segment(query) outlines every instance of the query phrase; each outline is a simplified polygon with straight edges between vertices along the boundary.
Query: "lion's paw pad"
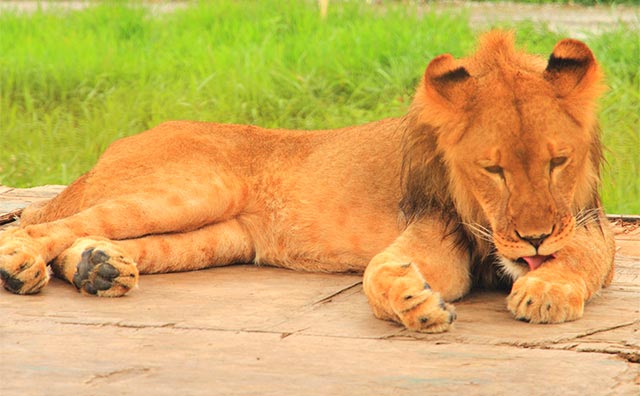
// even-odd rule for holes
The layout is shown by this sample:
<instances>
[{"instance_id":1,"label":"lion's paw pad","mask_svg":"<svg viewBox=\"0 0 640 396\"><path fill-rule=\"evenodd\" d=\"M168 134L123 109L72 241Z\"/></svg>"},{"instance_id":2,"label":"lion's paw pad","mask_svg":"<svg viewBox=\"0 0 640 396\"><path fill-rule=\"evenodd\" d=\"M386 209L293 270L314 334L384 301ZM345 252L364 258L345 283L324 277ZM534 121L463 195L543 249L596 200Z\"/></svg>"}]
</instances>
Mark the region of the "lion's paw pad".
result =
<instances>
[{"instance_id":1,"label":"lion's paw pad","mask_svg":"<svg viewBox=\"0 0 640 396\"><path fill-rule=\"evenodd\" d=\"M89 294L94 295L112 297L122 296L137 284L138 276L138 271L136 265L132 261L121 255L111 255L105 250L94 248L88 248L82 253L80 262L78 263L76 272L73 277L73 284L80 290Z\"/></svg>"}]
</instances>

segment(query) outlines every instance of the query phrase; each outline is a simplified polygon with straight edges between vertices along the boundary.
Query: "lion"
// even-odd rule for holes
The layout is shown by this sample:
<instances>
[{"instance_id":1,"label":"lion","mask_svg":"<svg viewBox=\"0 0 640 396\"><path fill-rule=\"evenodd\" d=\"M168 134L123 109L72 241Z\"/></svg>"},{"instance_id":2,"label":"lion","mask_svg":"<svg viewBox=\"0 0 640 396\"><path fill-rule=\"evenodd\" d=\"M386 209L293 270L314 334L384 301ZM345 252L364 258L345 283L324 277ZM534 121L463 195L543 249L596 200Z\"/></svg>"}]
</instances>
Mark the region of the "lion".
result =
<instances>
[{"instance_id":1,"label":"lion","mask_svg":"<svg viewBox=\"0 0 640 396\"><path fill-rule=\"evenodd\" d=\"M464 297L474 286L510 289L505 305L516 319L536 323L558 323L581 318L586 302L613 278L614 241L598 195L602 149L595 110L596 101L604 89L601 71L590 49L580 41L565 38L556 44L548 61L516 49L512 32L491 31L482 36L476 53L458 60L446 53L429 62L406 116L333 130L300 131L188 121L166 122L146 132L114 141L91 170L77 179L56 197L44 204L26 208L19 224L0 236L0 273L5 289L18 294L38 293L49 281L47 267L85 294L110 297L122 296L137 285L140 274L195 270L238 263L251 263L308 271L363 273L363 288L375 317L396 322L411 330L434 333L449 330L457 317L452 303Z\"/></svg>"}]
</instances>

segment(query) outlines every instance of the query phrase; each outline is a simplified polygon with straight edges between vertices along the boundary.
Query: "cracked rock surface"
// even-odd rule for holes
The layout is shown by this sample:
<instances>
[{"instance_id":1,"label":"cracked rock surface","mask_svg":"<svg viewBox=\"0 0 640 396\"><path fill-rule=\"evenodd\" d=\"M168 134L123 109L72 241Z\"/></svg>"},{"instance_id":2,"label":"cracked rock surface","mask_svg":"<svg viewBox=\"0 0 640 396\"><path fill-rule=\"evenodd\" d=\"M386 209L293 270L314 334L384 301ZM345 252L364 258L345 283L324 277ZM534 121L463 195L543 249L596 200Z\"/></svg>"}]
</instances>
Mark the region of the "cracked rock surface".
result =
<instances>
[{"instance_id":1,"label":"cracked rock surface","mask_svg":"<svg viewBox=\"0 0 640 396\"><path fill-rule=\"evenodd\" d=\"M639 395L640 389L640 222L614 221L618 247L614 282L587 305L583 320L557 325L533 325L513 320L505 307L505 294L479 290L456 304L458 319L452 331L435 335L412 333L392 323L375 320L363 294L359 276L298 273L282 269L236 266L186 273L142 276L139 289L122 298L110 299L79 295L72 286L54 278L39 295L21 296L0 292L0 374L1 394L25 394L38 388L48 395L87 394L143 394L152 391L154 395L195 394L259 394L263 395L334 394L416 394ZM29 202L48 198L60 191L60 187L43 187L27 190L0 187L0 220Z\"/></svg>"}]
</instances>

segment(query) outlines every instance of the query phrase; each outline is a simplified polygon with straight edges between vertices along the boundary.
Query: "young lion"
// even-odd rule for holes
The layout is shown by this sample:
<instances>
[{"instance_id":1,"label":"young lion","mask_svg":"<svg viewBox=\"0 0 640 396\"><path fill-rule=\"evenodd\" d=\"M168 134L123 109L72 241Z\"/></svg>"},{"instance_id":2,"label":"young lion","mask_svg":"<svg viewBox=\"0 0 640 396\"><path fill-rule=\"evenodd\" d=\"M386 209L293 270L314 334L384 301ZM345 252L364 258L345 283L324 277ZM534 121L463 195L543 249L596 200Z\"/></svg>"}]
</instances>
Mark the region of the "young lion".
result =
<instances>
[{"instance_id":1,"label":"young lion","mask_svg":"<svg viewBox=\"0 0 640 396\"><path fill-rule=\"evenodd\" d=\"M170 121L141 134L119 140L110 146L95 167L46 204L25 209L20 228L9 229L0 238L0 273L6 289L19 294L37 293L48 282L47 262L55 273L83 292L100 296L122 296L138 283L138 274L183 271L247 262L311 271L364 271L364 290L375 315L423 332L448 331L456 317L453 306L445 302L462 298L474 284L512 287L506 303L515 318L536 323L557 323L581 318L585 302L612 279L614 242L597 195L602 151L593 103L602 91L601 73L588 46L570 38L557 43L548 61L515 50L511 33L494 32L485 34L475 55L459 60L443 54L430 62L406 117L335 130L308 131L268 130L252 126Z\"/></svg>"}]
</instances>

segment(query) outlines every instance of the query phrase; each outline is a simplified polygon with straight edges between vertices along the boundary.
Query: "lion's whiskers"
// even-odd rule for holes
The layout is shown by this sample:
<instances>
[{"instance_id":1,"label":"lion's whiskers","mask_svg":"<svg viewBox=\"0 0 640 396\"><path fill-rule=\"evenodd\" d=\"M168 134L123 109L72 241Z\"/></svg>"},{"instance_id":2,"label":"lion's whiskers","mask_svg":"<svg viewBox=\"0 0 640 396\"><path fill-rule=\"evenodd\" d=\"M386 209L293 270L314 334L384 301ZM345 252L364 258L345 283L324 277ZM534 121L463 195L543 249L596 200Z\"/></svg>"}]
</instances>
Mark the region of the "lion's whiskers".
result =
<instances>
[{"instance_id":1,"label":"lion's whiskers","mask_svg":"<svg viewBox=\"0 0 640 396\"><path fill-rule=\"evenodd\" d=\"M586 209L582 210L575 215L576 223L576 227L580 227L589 225L598 221L600 210L599 208L592 208L590 209Z\"/></svg>"},{"instance_id":2,"label":"lion's whiskers","mask_svg":"<svg viewBox=\"0 0 640 396\"><path fill-rule=\"evenodd\" d=\"M490 229L477 223L463 223L462 224L477 237L481 240L492 243L494 242L493 235Z\"/></svg>"}]
</instances>

